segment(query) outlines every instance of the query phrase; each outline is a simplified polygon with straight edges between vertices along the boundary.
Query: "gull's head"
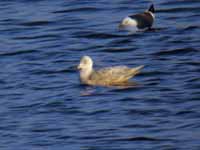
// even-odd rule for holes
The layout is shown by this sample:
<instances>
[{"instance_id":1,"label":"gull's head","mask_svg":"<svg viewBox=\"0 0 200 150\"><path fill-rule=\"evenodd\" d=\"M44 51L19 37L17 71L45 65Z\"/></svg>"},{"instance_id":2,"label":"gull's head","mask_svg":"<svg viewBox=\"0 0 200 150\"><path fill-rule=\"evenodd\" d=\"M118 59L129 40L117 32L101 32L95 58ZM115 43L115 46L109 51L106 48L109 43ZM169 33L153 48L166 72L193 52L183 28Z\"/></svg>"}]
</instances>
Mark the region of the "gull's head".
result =
<instances>
[{"instance_id":1,"label":"gull's head","mask_svg":"<svg viewBox=\"0 0 200 150\"><path fill-rule=\"evenodd\" d=\"M80 61L80 63L77 68L80 70L92 70L93 64L93 63L92 59L88 56L83 56Z\"/></svg>"},{"instance_id":2,"label":"gull's head","mask_svg":"<svg viewBox=\"0 0 200 150\"><path fill-rule=\"evenodd\" d=\"M134 26L135 28L137 26L137 22L133 19L129 17L127 17L123 19L119 26L119 28L132 27Z\"/></svg>"}]
</instances>

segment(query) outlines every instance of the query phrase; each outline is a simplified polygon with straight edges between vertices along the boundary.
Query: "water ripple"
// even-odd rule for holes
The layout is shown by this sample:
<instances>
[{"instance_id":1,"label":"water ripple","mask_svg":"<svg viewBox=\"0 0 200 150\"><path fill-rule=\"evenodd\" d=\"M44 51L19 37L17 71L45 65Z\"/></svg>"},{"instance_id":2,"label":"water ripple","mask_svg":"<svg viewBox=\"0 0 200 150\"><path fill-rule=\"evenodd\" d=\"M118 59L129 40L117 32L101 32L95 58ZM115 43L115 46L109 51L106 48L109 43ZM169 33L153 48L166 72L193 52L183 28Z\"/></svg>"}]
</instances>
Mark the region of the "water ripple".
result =
<instances>
[{"instance_id":1,"label":"water ripple","mask_svg":"<svg viewBox=\"0 0 200 150\"><path fill-rule=\"evenodd\" d=\"M63 10L54 11L53 13L68 13L73 12L71 13L76 12L80 12L81 11L91 13L89 12L93 12L93 13L102 10L95 7L90 7L88 6L86 7L74 8Z\"/></svg>"},{"instance_id":2,"label":"water ripple","mask_svg":"<svg viewBox=\"0 0 200 150\"><path fill-rule=\"evenodd\" d=\"M31 21L22 23L19 25L26 26L31 26L29 27L36 26L46 26L52 23L50 21L46 21L42 20L40 21L35 21L29 22Z\"/></svg>"},{"instance_id":3,"label":"water ripple","mask_svg":"<svg viewBox=\"0 0 200 150\"><path fill-rule=\"evenodd\" d=\"M160 56L171 55L181 55L190 54L194 54L200 52L198 50L194 48L188 48L190 47L186 48L182 48L170 50L161 51L153 54L154 55Z\"/></svg>"},{"instance_id":4,"label":"water ripple","mask_svg":"<svg viewBox=\"0 0 200 150\"><path fill-rule=\"evenodd\" d=\"M178 0L154 1L156 12L156 19L152 30L132 33L119 30L118 25L125 16L145 11L150 4L146 1L126 1L122 0L108 1L75 1L71 0L63 1L32 0L26 1L0 1L0 40L0 63L1 67L0 74L0 149L4 150L19 149L44 149L75 150L80 149L91 150L160 149L199 149L200 106L199 99L200 95L199 60L199 48L200 23L199 16L200 2L196 0ZM141 65L145 66L138 75L131 79L131 87L103 87L82 85L79 80L79 75L76 67L84 54L93 57L95 68L119 65L136 66Z\"/></svg>"}]
</instances>

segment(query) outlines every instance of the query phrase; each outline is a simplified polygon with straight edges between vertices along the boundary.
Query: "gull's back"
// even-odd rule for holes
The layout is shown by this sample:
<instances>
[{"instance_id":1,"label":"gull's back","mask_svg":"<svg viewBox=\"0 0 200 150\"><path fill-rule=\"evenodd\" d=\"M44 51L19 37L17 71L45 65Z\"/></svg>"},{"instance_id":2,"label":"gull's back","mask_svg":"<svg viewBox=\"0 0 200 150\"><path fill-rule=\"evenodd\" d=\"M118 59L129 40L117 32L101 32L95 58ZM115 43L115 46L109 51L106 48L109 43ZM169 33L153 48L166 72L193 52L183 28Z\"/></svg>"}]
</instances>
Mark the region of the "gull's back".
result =
<instances>
[{"instance_id":1,"label":"gull's back","mask_svg":"<svg viewBox=\"0 0 200 150\"><path fill-rule=\"evenodd\" d=\"M115 66L117 67L112 67L101 69L97 71L93 71L93 72L90 77L90 80L91 84L109 85L114 85L128 81L131 78L138 73L139 73L139 70L144 66L140 66L135 68L129 68L125 66Z\"/></svg>"},{"instance_id":2,"label":"gull's back","mask_svg":"<svg viewBox=\"0 0 200 150\"><path fill-rule=\"evenodd\" d=\"M137 20L138 26L137 24L138 28L144 29L143 28L151 27L153 23L154 19L153 18L149 12L143 12L145 13L137 14L129 16L131 18Z\"/></svg>"}]
</instances>

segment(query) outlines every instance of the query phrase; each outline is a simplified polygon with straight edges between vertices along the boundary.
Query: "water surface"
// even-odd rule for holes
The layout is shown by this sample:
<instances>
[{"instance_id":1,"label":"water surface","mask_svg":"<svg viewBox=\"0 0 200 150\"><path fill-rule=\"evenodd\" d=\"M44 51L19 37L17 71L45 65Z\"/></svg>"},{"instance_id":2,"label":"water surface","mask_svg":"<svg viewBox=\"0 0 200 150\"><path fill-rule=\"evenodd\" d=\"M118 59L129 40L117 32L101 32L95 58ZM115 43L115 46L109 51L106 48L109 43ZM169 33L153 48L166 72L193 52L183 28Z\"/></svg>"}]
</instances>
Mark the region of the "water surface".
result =
<instances>
[{"instance_id":1,"label":"water surface","mask_svg":"<svg viewBox=\"0 0 200 150\"><path fill-rule=\"evenodd\" d=\"M133 34L119 31L117 27L122 18L132 13L144 12L150 4L147 0L126 1L122 0L108 1L104 0L94 1L72 1L22 0L0 1L0 40L0 63L1 67L0 74L0 150L11 150L16 149L25 150L29 149L72 150L131 150L135 149L154 150L184 149L196 150L200 149L199 139L200 117L200 71L199 66L200 50L200 2L196 0L183 0L175 1L171 0L159 1L154 1L156 9L156 21L154 26L156 30ZM76 67L82 55L89 55L94 59L96 68L118 65L138 66L145 65L143 72L133 79L141 85L126 89L84 86L80 84Z\"/></svg>"}]
</instances>

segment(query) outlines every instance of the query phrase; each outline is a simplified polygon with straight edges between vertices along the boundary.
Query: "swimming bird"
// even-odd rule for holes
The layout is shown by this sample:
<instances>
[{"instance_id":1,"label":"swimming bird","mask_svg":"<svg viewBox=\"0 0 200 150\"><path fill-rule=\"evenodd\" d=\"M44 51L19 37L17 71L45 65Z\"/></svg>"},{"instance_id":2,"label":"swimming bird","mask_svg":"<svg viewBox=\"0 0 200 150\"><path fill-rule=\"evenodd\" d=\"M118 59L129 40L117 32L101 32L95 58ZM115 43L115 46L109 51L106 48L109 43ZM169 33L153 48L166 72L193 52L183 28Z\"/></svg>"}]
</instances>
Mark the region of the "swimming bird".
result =
<instances>
[{"instance_id":1,"label":"swimming bird","mask_svg":"<svg viewBox=\"0 0 200 150\"><path fill-rule=\"evenodd\" d=\"M140 13L128 16L123 19L119 26L120 29L135 30L142 30L151 29L152 26L155 19L154 11L155 12L154 6L155 5L151 4L148 10L142 13Z\"/></svg>"},{"instance_id":2,"label":"swimming bird","mask_svg":"<svg viewBox=\"0 0 200 150\"><path fill-rule=\"evenodd\" d=\"M140 70L145 66L141 66L134 68L130 68L126 66L119 66L109 67L98 70L93 70L93 63L92 59L88 56L83 56L80 61L80 65L79 63L78 68L80 71L80 79L83 84L91 85L110 86L117 86L124 85L124 83L128 82L128 80L140 72Z\"/></svg>"}]
</instances>

